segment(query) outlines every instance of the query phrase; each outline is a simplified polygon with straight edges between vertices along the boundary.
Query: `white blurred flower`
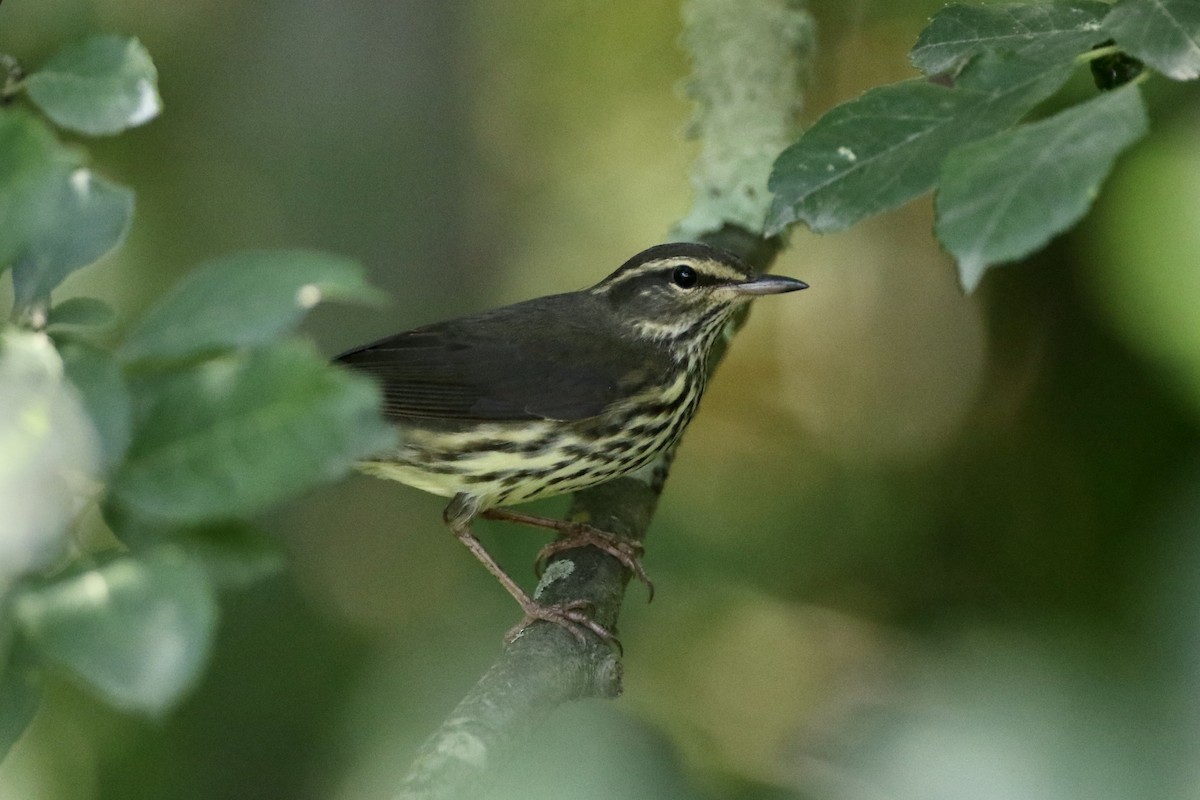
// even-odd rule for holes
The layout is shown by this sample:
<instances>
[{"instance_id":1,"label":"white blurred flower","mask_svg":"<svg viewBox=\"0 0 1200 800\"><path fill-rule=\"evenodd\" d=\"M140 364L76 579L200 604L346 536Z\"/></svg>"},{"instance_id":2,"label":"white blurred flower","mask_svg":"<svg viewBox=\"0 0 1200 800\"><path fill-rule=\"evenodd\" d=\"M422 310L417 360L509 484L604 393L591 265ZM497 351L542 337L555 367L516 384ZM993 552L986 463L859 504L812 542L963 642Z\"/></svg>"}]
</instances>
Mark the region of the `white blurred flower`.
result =
<instances>
[{"instance_id":1,"label":"white blurred flower","mask_svg":"<svg viewBox=\"0 0 1200 800\"><path fill-rule=\"evenodd\" d=\"M98 465L97 436L74 388L64 375L62 361L49 338L43 334L9 330L0 337L0 592L24 572L40 567L60 552L70 524L95 490Z\"/></svg>"}]
</instances>

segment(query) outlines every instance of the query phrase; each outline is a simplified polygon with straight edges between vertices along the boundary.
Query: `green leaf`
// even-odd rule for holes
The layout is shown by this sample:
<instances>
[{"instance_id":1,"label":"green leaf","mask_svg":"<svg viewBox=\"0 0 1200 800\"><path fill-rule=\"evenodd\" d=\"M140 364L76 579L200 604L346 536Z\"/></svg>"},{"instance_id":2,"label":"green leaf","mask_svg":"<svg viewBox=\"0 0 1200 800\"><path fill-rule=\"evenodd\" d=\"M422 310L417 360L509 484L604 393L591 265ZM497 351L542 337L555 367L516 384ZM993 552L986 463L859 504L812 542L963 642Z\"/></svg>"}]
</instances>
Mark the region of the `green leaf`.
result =
<instances>
[{"instance_id":1,"label":"green leaf","mask_svg":"<svg viewBox=\"0 0 1200 800\"><path fill-rule=\"evenodd\" d=\"M104 519L114 535L133 553L157 550L167 543L183 552L189 560L203 567L208 574L211 585L219 589L240 589L279 572L284 567L284 555L280 544L247 521L234 519L191 525L168 523L138 515L134 509L107 502L102 509Z\"/></svg>"},{"instance_id":2,"label":"green leaf","mask_svg":"<svg viewBox=\"0 0 1200 800\"><path fill-rule=\"evenodd\" d=\"M76 151L62 147L49 129L39 120L21 110L10 110L0 107L0 271L8 267L27 245L35 217L32 212L38 196L45 192L43 187L81 162L81 155Z\"/></svg>"},{"instance_id":3,"label":"green leaf","mask_svg":"<svg viewBox=\"0 0 1200 800\"><path fill-rule=\"evenodd\" d=\"M172 523L139 515L134 509L109 502L101 506L104 520L114 535L134 553L156 550L168 542L206 570L211 584L218 589L241 589L281 571L285 562L283 550L279 543L247 521L234 519L191 525Z\"/></svg>"},{"instance_id":4,"label":"green leaf","mask_svg":"<svg viewBox=\"0 0 1200 800\"><path fill-rule=\"evenodd\" d=\"M247 522L231 521L192 530L173 538L174 542L206 569L213 584L221 588L242 589L280 572L285 565L284 554L280 544Z\"/></svg>"},{"instance_id":5,"label":"green leaf","mask_svg":"<svg viewBox=\"0 0 1200 800\"><path fill-rule=\"evenodd\" d=\"M1123 50L1146 62L1165 75L1177 80L1192 80L1200 76L1200 4L1194 0L1120 0L1103 21L1103 27Z\"/></svg>"},{"instance_id":6,"label":"green leaf","mask_svg":"<svg viewBox=\"0 0 1200 800\"><path fill-rule=\"evenodd\" d=\"M113 534L130 552L139 553L155 548L185 532L190 527L183 523L153 518L147 518L133 509L121 504L110 491L102 500L99 509L104 523Z\"/></svg>"},{"instance_id":7,"label":"green leaf","mask_svg":"<svg viewBox=\"0 0 1200 800\"><path fill-rule=\"evenodd\" d=\"M129 445L131 437L131 399L119 365L110 353L81 342L69 342L62 345L60 349L66 376L79 392L83 405L99 437L101 464L107 471L120 461Z\"/></svg>"},{"instance_id":8,"label":"green leaf","mask_svg":"<svg viewBox=\"0 0 1200 800\"><path fill-rule=\"evenodd\" d=\"M1047 63L1068 62L1108 37L1100 29L1100 22L1112 6L1097 0L1069 0L1065 2L977 5L950 5L939 11L921 33L909 56L913 66L929 75L951 72L970 58L988 49L1007 49L1025 59Z\"/></svg>"},{"instance_id":9,"label":"green leaf","mask_svg":"<svg viewBox=\"0 0 1200 800\"><path fill-rule=\"evenodd\" d=\"M128 337L119 353L126 361L179 358L229 348L262 344L295 326L312 306L325 299L367 302L379 302L383 295L368 285L358 264L343 257L304 251L244 252L209 262L195 269L147 313Z\"/></svg>"},{"instance_id":10,"label":"green leaf","mask_svg":"<svg viewBox=\"0 0 1200 800\"><path fill-rule=\"evenodd\" d=\"M394 437L379 415L379 394L372 382L330 366L302 343L286 342L268 348L238 353L202 363L185 372L151 375L134 387L138 404L144 409L126 460L110 489L118 500L143 514L168 520L201 521L255 513L294 493L344 474L356 460L387 447Z\"/></svg>"},{"instance_id":11,"label":"green leaf","mask_svg":"<svg viewBox=\"0 0 1200 800\"><path fill-rule=\"evenodd\" d=\"M955 147L1008 127L1038 103L1054 93L1068 78L1071 65L1050 66L988 51L966 66L953 89L919 79L874 89L855 100L832 109L777 159L769 184L776 195L767 227L774 234L799 218L816 232L843 229L866 217L895 207L933 187L943 158Z\"/></svg>"},{"instance_id":12,"label":"green leaf","mask_svg":"<svg viewBox=\"0 0 1200 800\"><path fill-rule=\"evenodd\" d=\"M15 263L13 274L15 303L19 312L26 312L37 303L44 302L51 290L73 271L95 261L120 243L132 220L133 192L95 176L90 170L77 166L81 161L80 153L62 146L44 124L27 114L0 109L0 269Z\"/></svg>"},{"instance_id":13,"label":"green leaf","mask_svg":"<svg viewBox=\"0 0 1200 800\"><path fill-rule=\"evenodd\" d=\"M49 311L47 317L46 330L53 333L64 329L85 328L104 329L111 328L116 322L116 313L110 305L103 301L92 297L75 297L56 304Z\"/></svg>"},{"instance_id":14,"label":"green leaf","mask_svg":"<svg viewBox=\"0 0 1200 800\"><path fill-rule=\"evenodd\" d=\"M49 177L31 201L33 205L28 209L29 237L13 268L14 303L19 310L42 300L72 272L94 262L116 247L124 239L132 220L135 194L127 188L107 181L84 167L70 171L62 170Z\"/></svg>"},{"instance_id":15,"label":"green leaf","mask_svg":"<svg viewBox=\"0 0 1200 800\"><path fill-rule=\"evenodd\" d=\"M88 135L112 134L146 123L159 114L162 105L157 86L157 73L149 54L136 39L111 35L90 38L64 49L41 68L25 77L25 86L30 98L59 126Z\"/></svg>"},{"instance_id":16,"label":"green leaf","mask_svg":"<svg viewBox=\"0 0 1200 800\"><path fill-rule=\"evenodd\" d=\"M13 607L18 624L46 659L66 667L113 704L123 709L159 714L170 708L197 681L207 660L217 615L214 596L203 568L184 559L179 552L165 552L141 558L120 557L103 566L19 593Z\"/></svg>"},{"instance_id":17,"label":"green leaf","mask_svg":"<svg viewBox=\"0 0 1200 800\"><path fill-rule=\"evenodd\" d=\"M94 493L98 469L97 436L73 386L64 377L64 366L47 335L10 329L0 334L0 545L0 595L20 575L43 566L61 553L69 525Z\"/></svg>"},{"instance_id":18,"label":"green leaf","mask_svg":"<svg viewBox=\"0 0 1200 800\"><path fill-rule=\"evenodd\" d=\"M0 763L32 720L40 703L42 692L40 671L23 640L19 638L0 667Z\"/></svg>"},{"instance_id":19,"label":"green leaf","mask_svg":"<svg viewBox=\"0 0 1200 800\"><path fill-rule=\"evenodd\" d=\"M945 161L936 201L938 238L958 260L961 282L968 291L975 289L988 265L1022 258L1080 219L1091 205L1117 154L1146 133L1147 119L1137 87L1131 85L1100 96L1041 121L968 144L955 150Z\"/></svg>"}]
</instances>

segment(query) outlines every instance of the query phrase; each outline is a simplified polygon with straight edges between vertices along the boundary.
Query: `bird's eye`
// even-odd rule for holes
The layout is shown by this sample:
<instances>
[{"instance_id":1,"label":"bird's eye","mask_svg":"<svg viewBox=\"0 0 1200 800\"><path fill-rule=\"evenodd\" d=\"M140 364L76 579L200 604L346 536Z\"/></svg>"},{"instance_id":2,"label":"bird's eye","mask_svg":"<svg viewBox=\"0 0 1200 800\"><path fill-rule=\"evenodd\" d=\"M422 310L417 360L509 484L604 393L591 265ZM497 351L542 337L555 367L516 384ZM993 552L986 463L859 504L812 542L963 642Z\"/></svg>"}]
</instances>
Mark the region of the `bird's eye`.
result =
<instances>
[{"instance_id":1,"label":"bird's eye","mask_svg":"<svg viewBox=\"0 0 1200 800\"><path fill-rule=\"evenodd\" d=\"M698 280L697 272L691 267L687 265L681 264L674 267L672 274L672 280L674 284L684 289L688 289L694 287Z\"/></svg>"}]
</instances>

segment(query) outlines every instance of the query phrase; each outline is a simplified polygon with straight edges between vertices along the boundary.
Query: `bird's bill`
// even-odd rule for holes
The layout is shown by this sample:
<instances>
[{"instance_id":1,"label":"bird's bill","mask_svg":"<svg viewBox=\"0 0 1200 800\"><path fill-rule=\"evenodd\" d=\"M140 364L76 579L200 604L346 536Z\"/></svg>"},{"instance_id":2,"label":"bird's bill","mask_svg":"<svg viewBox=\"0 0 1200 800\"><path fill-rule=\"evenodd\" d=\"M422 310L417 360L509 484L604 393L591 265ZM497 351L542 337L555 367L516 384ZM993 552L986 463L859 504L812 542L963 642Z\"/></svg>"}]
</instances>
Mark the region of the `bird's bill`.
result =
<instances>
[{"instance_id":1,"label":"bird's bill","mask_svg":"<svg viewBox=\"0 0 1200 800\"><path fill-rule=\"evenodd\" d=\"M755 296L773 294L784 293L808 288L808 284L798 279L777 275L765 274L750 279L733 287L738 294Z\"/></svg>"}]
</instances>

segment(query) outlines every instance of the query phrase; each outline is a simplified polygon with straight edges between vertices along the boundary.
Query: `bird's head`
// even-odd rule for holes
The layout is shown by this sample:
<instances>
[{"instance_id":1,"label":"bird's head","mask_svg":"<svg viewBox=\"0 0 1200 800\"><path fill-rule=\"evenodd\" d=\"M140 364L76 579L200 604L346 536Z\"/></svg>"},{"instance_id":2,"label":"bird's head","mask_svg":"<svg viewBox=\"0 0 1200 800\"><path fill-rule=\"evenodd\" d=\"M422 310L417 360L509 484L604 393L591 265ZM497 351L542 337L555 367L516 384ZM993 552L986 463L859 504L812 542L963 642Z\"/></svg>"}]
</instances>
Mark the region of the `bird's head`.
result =
<instances>
[{"instance_id":1,"label":"bird's head","mask_svg":"<svg viewBox=\"0 0 1200 800\"><path fill-rule=\"evenodd\" d=\"M767 274L756 274L730 253L698 243L670 243L649 248L634 256L589 291L604 297L638 336L671 342L697 343L710 341L738 307L757 296L782 293L807 288L807 284L797 279Z\"/></svg>"}]
</instances>

